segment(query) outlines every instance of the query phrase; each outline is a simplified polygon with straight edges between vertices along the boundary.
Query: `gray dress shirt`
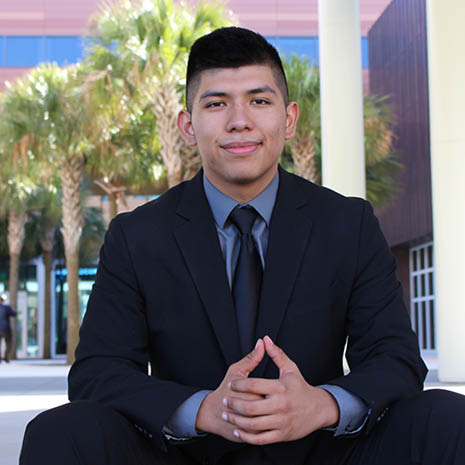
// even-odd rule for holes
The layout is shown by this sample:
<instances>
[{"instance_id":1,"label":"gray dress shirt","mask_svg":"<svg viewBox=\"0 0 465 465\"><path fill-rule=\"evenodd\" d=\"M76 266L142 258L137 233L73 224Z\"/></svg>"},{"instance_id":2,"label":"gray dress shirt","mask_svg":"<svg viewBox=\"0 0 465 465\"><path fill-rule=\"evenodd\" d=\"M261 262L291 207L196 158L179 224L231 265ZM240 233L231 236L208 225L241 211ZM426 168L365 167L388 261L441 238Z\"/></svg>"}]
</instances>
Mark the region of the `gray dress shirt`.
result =
<instances>
[{"instance_id":1,"label":"gray dress shirt","mask_svg":"<svg viewBox=\"0 0 465 465\"><path fill-rule=\"evenodd\" d=\"M240 244L239 232L228 218L232 211L239 203L217 189L207 178L204 173L203 181L205 193L213 215L225 264L230 287L232 287L232 280L238 257ZM335 399L339 406L340 418L337 427L328 429L334 432L335 436L355 434L362 429L368 416L368 408L362 400L339 386L327 385L321 385L320 387L329 392ZM258 214L252 229L252 234L255 240L263 267L265 269L265 259L269 236L269 226L279 184L279 176L278 172L265 190L247 204L255 208ZM195 430L195 422L198 410L202 401L211 390L203 390L194 394L182 403L169 419L164 431L167 437L178 440L187 439L201 435Z\"/></svg>"}]
</instances>

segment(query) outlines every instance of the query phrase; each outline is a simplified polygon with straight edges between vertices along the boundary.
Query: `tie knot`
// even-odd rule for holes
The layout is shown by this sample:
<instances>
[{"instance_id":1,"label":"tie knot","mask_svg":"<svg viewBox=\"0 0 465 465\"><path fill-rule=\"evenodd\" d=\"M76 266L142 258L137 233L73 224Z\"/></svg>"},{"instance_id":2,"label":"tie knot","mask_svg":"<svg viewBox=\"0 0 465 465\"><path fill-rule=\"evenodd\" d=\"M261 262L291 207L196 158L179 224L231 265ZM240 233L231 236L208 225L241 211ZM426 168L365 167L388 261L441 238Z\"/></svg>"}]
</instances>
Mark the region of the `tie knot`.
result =
<instances>
[{"instance_id":1,"label":"tie knot","mask_svg":"<svg viewBox=\"0 0 465 465\"><path fill-rule=\"evenodd\" d=\"M236 206L231 212L229 216L232 222L238 229L242 235L251 233L252 227L257 216L257 211L253 207L249 206L244 207Z\"/></svg>"}]
</instances>

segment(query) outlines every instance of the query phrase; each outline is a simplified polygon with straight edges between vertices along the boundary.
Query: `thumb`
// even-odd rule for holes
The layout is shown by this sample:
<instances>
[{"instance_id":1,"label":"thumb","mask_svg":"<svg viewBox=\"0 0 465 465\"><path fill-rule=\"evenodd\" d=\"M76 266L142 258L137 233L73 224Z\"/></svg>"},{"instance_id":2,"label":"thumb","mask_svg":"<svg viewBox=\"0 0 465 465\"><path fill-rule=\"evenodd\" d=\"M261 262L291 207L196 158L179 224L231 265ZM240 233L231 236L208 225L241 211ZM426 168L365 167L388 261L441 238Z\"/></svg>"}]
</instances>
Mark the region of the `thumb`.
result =
<instances>
[{"instance_id":1,"label":"thumb","mask_svg":"<svg viewBox=\"0 0 465 465\"><path fill-rule=\"evenodd\" d=\"M280 377L287 372L293 372L297 369L297 365L290 359L282 349L275 344L269 336L265 336L264 339L265 348L267 353L273 361L280 371Z\"/></svg>"},{"instance_id":2,"label":"thumb","mask_svg":"<svg viewBox=\"0 0 465 465\"><path fill-rule=\"evenodd\" d=\"M264 343L262 339L258 339L255 347L250 353L245 356L240 360L231 366L233 369L233 373L247 377L259 364L262 360L264 356L265 352L265 348Z\"/></svg>"}]
</instances>

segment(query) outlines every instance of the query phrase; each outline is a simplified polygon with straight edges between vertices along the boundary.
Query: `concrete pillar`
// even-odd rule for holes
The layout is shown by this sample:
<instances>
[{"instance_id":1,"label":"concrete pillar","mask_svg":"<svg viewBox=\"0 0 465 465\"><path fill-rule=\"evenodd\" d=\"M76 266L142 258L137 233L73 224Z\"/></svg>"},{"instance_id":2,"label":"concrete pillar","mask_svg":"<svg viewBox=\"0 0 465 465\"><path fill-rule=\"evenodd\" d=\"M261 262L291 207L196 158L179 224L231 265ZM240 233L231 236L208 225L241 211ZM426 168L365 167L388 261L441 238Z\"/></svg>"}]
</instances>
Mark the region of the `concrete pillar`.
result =
<instances>
[{"instance_id":1,"label":"concrete pillar","mask_svg":"<svg viewBox=\"0 0 465 465\"><path fill-rule=\"evenodd\" d=\"M45 283L45 267L41 259L37 259L33 262L36 267L36 276L38 288L37 300L38 324L37 330L38 338L38 358L43 358L44 338L44 305Z\"/></svg>"},{"instance_id":2,"label":"concrete pillar","mask_svg":"<svg viewBox=\"0 0 465 465\"><path fill-rule=\"evenodd\" d=\"M324 185L345 195L364 197L366 191L363 123L363 103L360 16L359 0L319 0L318 5L321 100L322 166L322 180Z\"/></svg>"},{"instance_id":3,"label":"concrete pillar","mask_svg":"<svg viewBox=\"0 0 465 465\"><path fill-rule=\"evenodd\" d=\"M433 226L435 257L436 297L439 377L441 381L465 381L465 364L463 360L465 353L465 193L465 62L464 58L465 42L465 2L461 0L427 0L427 20L431 153L432 186L433 202Z\"/></svg>"}]
</instances>

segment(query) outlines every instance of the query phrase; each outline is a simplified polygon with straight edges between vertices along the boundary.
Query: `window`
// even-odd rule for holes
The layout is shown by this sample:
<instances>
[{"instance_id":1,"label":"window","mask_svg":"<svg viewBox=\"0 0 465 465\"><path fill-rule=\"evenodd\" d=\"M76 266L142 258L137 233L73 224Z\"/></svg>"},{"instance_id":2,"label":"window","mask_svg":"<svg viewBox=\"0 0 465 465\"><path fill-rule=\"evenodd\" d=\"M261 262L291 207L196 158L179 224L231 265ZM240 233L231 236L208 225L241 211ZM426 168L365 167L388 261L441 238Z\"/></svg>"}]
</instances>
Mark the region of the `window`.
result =
<instances>
[{"instance_id":1,"label":"window","mask_svg":"<svg viewBox=\"0 0 465 465\"><path fill-rule=\"evenodd\" d=\"M308 56L311 65L315 66L319 66L319 40L317 36L305 37L270 36L266 39L279 50L279 52L284 55L290 55L294 53L300 56ZM368 47L368 38L363 36L361 40L362 66L364 68L369 68Z\"/></svg>"},{"instance_id":2,"label":"window","mask_svg":"<svg viewBox=\"0 0 465 465\"><path fill-rule=\"evenodd\" d=\"M410 311L411 315L412 325L417 334L421 351L436 351L435 312L435 301L433 249L433 243L431 242L414 248L410 249L410 296L411 306Z\"/></svg>"},{"instance_id":3,"label":"window","mask_svg":"<svg viewBox=\"0 0 465 465\"><path fill-rule=\"evenodd\" d=\"M44 62L55 62L59 65L64 65L78 62L83 56L84 47L82 38L78 36L0 36L0 66L9 67L32 67Z\"/></svg>"},{"instance_id":4,"label":"window","mask_svg":"<svg viewBox=\"0 0 465 465\"><path fill-rule=\"evenodd\" d=\"M369 68L369 57L368 38L366 37L362 37L362 44L361 42L362 50L362 56L361 54L362 62L362 68L367 69L365 68Z\"/></svg>"},{"instance_id":5,"label":"window","mask_svg":"<svg viewBox=\"0 0 465 465\"><path fill-rule=\"evenodd\" d=\"M0 36L0 66L5 66L5 38L4 36Z\"/></svg>"},{"instance_id":6,"label":"window","mask_svg":"<svg viewBox=\"0 0 465 465\"><path fill-rule=\"evenodd\" d=\"M82 45L82 41L80 37L70 36L49 36L45 38L45 61L50 62L55 62L59 65L64 65L78 62L82 57L82 53L83 49Z\"/></svg>"},{"instance_id":7,"label":"window","mask_svg":"<svg viewBox=\"0 0 465 465\"><path fill-rule=\"evenodd\" d=\"M38 65L42 61L44 60L44 42L43 37L27 36L5 36L5 66L10 67L30 67Z\"/></svg>"},{"instance_id":8,"label":"window","mask_svg":"<svg viewBox=\"0 0 465 465\"><path fill-rule=\"evenodd\" d=\"M268 41L277 48L280 54L289 56L295 53L300 57L304 56L308 57L311 65L318 66L319 60L318 37L267 37Z\"/></svg>"}]
</instances>

